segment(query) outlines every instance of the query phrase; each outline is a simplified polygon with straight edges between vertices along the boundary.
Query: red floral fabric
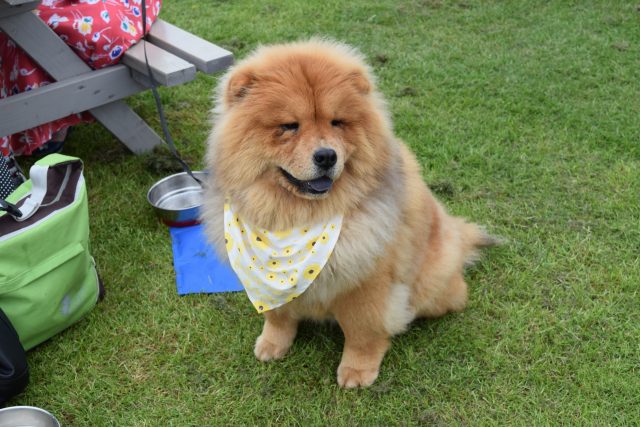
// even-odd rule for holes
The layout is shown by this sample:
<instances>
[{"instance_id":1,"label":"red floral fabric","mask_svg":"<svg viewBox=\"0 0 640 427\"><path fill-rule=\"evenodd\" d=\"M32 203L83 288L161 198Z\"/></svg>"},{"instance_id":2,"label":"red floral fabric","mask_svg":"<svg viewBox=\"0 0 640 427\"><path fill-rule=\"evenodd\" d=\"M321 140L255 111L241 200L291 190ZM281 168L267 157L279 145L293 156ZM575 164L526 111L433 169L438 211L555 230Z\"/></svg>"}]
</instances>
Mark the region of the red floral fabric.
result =
<instances>
[{"instance_id":1,"label":"red floral fabric","mask_svg":"<svg viewBox=\"0 0 640 427\"><path fill-rule=\"evenodd\" d=\"M73 49L75 53L94 69L102 68L117 63L128 48L141 39L142 30L141 0L43 0L41 4L34 12L45 22ZM0 99L43 86L55 81L43 70L5 34L0 31ZM15 155L28 155L52 138L54 133L81 122L94 120L88 112L70 116L9 136L0 136L0 153L7 156L11 150ZM147 29L155 22L161 7L161 0L147 0L146 4L147 12Z\"/></svg>"}]
</instances>

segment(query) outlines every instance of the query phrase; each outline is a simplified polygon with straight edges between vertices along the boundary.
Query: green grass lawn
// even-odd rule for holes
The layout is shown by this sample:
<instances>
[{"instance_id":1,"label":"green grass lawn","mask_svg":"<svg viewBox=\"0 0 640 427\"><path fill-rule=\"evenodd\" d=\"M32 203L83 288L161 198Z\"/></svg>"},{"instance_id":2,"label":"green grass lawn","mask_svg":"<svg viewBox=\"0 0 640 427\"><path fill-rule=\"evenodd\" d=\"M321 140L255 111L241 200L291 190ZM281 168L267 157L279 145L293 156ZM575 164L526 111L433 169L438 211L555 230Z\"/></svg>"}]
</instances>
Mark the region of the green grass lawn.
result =
<instances>
[{"instance_id":1,"label":"green grass lawn","mask_svg":"<svg viewBox=\"0 0 640 427\"><path fill-rule=\"evenodd\" d=\"M255 360L251 349L263 323L243 293L177 297L169 233L155 218L144 197L149 186L174 168L164 151L134 158L98 124L82 126L72 135L64 152L84 159L89 193L93 252L108 291L107 298L78 324L28 354L33 379L27 391L10 403L48 408L67 426L336 425L635 425L640 421L640 24L640 4L618 0L518 0L252 1L166 0L161 17L233 51L240 59L259 44L325 35L360 47L373 65L395 121L395 132L411 146L424 168L424 177L451 212L487 225L492 232L508 238L508 245L490 251L481 263L467 273L471 301L465 312L433 321L420 321L394 340L375 385L366 390L344 391L335 384L343 337L337 326L304 324L290 354L280 362L264 364ZM193 166L201 167L215 77L200 75L193 83L161 91L174 137ZM129 101L142 116L159 128L151 96L146 93Z\"/></svg>"}]
</instances>

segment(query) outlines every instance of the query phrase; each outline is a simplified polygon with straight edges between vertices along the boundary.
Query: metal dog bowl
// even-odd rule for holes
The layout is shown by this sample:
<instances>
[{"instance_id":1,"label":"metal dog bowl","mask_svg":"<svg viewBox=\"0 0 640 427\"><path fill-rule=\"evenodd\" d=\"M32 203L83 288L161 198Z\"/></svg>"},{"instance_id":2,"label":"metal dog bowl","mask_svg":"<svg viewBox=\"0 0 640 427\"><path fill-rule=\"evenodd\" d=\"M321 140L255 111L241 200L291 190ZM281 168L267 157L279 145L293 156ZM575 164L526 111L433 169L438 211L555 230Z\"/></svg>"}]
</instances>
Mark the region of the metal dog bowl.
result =
<instances>
[{"instance_id":1,"label":"metal dog bowl","mask_svg":"<svg viewBox=\"0 0 640 427\"><path fill-rule=\"evenodd\" d=\"M199 208L202 203L202 198L203 190L200 184L191 177L185 172L181 172L167 177L155 183L148 191L147 198L149 202L162 222L169 226L176 227L180 227L192 225L199 223ZM194 176L204 183L207 175L206 171L193 171Z\"/></svg>"},{"instance_id":2,"label":"metal dog bowl","mask_svg":"<svg viewBox=\"0 0 640 427\"><path fill-rule=\"evenodd\" d=\"M4 409L0 409L0 427L60 427L60 424L56 418L50 413L40 408L28 406L16 406L14 407L9 407Z\"/></svg>"}]
</instances>

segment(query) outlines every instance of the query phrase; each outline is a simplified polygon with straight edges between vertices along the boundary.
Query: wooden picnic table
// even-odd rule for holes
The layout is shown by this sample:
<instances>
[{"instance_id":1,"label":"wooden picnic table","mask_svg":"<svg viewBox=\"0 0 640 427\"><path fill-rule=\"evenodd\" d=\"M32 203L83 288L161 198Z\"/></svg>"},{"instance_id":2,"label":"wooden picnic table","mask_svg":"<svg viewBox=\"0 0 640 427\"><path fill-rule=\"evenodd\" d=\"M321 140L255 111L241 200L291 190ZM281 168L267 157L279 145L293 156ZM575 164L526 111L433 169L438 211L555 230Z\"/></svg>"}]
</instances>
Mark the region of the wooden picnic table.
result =
<instances>
[{"instance_id":1,"label":"wooden picnic table","mask_svg":"<svg viewBox=\"0 0 640 427\"><path fill-rule=\"evenodd\" d=\"M232 53L177 27L159 19L153 24L145 42L138 43L127 50L119 64L98 70L93 70L83 61L40 19L31 11L39 5L40 0L0 0L0 28L37 63L54 78L56 82L39 88L0 99L0 136L10 135L73 114L88 111L135 154L145 152L163 142L157 133L124 102L124 98L148 89L150 85L144 60L143 43L146 43L148 59L155 81L161 85L172 86L194 80L197 70L207 73L212 73L226 69L234 62Z\"/></svg>"}]
</instances>

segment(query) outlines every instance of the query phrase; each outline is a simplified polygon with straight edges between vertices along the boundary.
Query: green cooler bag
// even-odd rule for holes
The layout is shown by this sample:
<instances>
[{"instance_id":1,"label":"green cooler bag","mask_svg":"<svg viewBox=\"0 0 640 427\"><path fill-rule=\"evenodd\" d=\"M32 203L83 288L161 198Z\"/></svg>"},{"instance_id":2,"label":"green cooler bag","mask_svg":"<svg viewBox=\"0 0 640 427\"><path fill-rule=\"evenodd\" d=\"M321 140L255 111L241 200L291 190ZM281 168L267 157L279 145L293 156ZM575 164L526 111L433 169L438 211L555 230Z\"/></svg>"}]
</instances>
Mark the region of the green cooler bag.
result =
<instances>
[{"instance_id":1,"label":"green cooler bag","mask_svg":"<svg viewBox=\"0 0 640 427\"><path fill-rule=\"evenodd\" d=\"M94 261L89 252L89 228L87 195L84 178L82 173L83 165L79 159L54 153L36 162L30 170L30 179L13 192L6 200L16 206L21 212L21 216L0 211L0 306L14 326L25 349L30 349L58 333L77 321L91 310L97 302L100 292L100 285Z\"/></svg>"}]
</instances>

